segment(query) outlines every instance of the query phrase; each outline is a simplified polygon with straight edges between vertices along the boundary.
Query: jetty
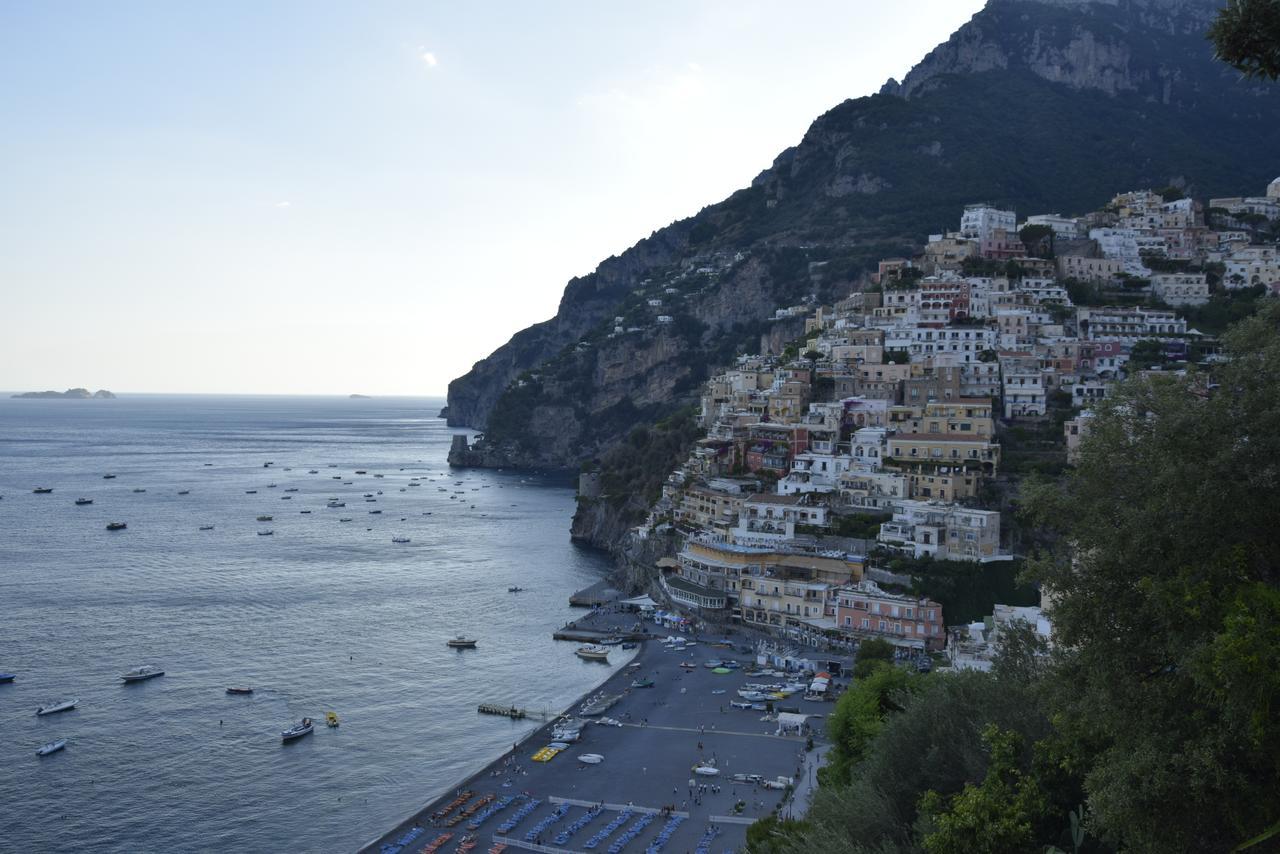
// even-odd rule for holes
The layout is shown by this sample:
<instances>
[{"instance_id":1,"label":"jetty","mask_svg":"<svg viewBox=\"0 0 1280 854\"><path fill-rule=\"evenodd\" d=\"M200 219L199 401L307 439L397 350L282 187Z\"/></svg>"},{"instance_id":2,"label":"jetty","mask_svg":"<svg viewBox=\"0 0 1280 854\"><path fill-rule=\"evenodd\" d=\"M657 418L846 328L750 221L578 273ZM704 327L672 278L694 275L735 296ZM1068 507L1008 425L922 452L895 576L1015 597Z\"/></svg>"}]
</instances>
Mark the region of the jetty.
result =
<instances>
[{"instance_id":1,"label":"jetty","mask_svg":"<svg viewBox=\"0 0 1280 854\"><path fill-rule=\"evenodd\" d=\"M528 716L528 712L524 709L513 706L507 706L485 703L480 703L477 709L478 713L508 717L512 719L523 719Z\"/></svg>"}]
</instances>

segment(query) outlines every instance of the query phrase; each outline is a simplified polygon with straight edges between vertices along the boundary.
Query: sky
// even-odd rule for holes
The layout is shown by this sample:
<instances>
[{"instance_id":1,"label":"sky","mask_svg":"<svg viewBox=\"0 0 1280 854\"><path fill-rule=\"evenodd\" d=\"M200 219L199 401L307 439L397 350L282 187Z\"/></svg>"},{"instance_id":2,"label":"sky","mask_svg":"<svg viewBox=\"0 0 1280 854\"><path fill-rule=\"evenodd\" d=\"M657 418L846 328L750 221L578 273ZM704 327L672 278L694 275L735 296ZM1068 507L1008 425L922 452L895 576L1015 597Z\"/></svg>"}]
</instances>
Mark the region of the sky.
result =
<instances>
[{"instance_id":1,"label":"sky","mask_svg":"<svg viewBox=\"0 0 1280 854\"><path fill-rule=\"evenodd\" d=\"M981 7L983 0L815 0L803 3L748 0L648 0L644 3L556 2L289 2L282 0L207 3L5 0L0 15L0 389L18 391L86 387L125 392L435 395L523 327L554 316L564 284L654 231L744 187L821 114L845 99L873 93L891 76L898 78Z\"/></svg>"}]
</instances>

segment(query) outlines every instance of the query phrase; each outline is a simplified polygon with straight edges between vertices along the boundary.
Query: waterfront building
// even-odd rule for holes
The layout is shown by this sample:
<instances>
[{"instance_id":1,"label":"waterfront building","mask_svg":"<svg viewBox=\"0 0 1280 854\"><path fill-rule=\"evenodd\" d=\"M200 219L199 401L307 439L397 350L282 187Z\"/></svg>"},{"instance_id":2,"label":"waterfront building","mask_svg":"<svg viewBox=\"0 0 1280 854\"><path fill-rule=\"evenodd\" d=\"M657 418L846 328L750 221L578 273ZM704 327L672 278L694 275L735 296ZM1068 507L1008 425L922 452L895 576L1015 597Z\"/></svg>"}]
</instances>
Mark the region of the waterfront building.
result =
<instances>
[{"instance_id":1,"label":"waterfront building","mask_svg":"<svg viewBox=\"0 0 1280 854\"><path fill-rule=\"evenodd\" d=\"M940 650L946 643L942 606L931 599L887 593L872 581L864 580L854 585L839 589L836 594L835 621L837 629L843 634L856 639L877 638L885 639L896 646L924 651Z\"/></svg>"}]
</instances>

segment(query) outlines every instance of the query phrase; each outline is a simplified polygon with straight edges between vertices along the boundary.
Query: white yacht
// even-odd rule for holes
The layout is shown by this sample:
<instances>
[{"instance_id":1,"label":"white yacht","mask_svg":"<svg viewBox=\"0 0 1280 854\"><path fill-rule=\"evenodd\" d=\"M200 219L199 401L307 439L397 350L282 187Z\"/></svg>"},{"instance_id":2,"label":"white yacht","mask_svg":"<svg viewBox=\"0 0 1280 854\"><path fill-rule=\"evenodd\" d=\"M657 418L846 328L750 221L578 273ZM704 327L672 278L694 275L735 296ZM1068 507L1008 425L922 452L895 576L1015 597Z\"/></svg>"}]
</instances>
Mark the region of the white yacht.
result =
<instances>
[{"instance_id":1,"label":"white yacht","mask_svg":"<svg viewBox=\"0 0 1280 854\"><path fill-rule=\"evenodd\" d=\"M134 682L147 680L164 675L164 671L152 665L144 665L132 669L121 675L121 679L125 682Z\"/></svg>"},{"instance_id":2,"label":"white yacht","mask_svg":"<svg viewBox=\"0 0 1280 854\"><path fill-rule=\"evenodd\" d=\"M36 716L43 716L71 710L75 708L78 703L78 699L71 699L60 702L49 704L45 706L37 707Z\"/></svg>"}]
</instances>

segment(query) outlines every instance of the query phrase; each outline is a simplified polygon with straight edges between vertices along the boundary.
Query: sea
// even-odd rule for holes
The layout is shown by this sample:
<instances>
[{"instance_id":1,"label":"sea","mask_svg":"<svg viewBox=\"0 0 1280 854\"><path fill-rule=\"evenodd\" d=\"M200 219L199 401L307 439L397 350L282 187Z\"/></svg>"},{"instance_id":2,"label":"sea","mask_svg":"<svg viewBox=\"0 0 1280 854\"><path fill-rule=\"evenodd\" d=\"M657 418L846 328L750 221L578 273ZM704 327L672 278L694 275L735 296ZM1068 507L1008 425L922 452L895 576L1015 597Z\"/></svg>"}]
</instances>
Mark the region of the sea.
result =
<instances>
[{"instance_id":1,"label":"sea","mask_svg":"<svg viewBox=\"0 0 1280 854\"><path fill-rule=\"evenodd\" d=\"M185 852L352 852L502 753L539 724L477 714L482 701L558 712L620 667L578 660L572 643L554 642L550 633L575 615L567 597L604 576L608 559L568 540L575 495L566 480L514 471L451 470L445 460L453 431L438 416L440 399L122 395L116 400L0 400L0 671L18 675L0 688L0 851ZM305 716L317 720L315 734L284 744L279 734ZM164 677L125 685L119 675L140 664L160 667ZM74 711L36 717L38 705L78 698ZM462 633L479 641L474 650L454 651L445 642ZM65 738L66 750L41 758L35 748ZM252 686L252 696L227 695L228 686ZM339 728L322 725L327 711L338 713Z\"/></svg>"}]
</instances>

